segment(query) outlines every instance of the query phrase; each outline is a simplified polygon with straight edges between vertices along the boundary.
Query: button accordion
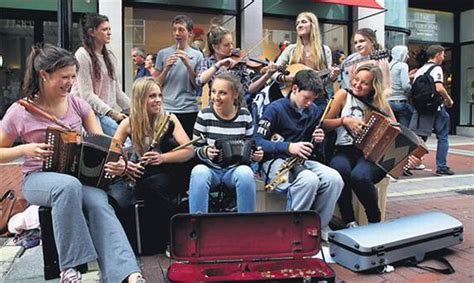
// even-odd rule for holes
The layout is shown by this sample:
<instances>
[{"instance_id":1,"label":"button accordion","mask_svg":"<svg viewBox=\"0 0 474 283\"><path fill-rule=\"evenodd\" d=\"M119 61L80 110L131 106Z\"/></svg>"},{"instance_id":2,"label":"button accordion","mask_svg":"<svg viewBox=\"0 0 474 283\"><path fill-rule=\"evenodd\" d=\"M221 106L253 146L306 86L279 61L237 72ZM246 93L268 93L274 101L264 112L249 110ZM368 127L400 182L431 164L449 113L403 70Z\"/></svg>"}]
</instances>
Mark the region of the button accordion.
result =
<instances>
[{"instance_id":1,"label":"button accordion","mask_svg":"<svg viewBox=\"0 0 474 283\"><path fill-rule=\"evenodd\" d=\"M121 143L117 140L108 136L102 135L87 135L82 137L80 133L73 131L69 131L59 128L53 127L49 127L46 132L46 143L53 146L53 154L44 160L43 165L43 171L48 172L56 172L71 175L78 178L83 184L103 189L107 189L110 182L113 176L106 172L104 165L108 162L115 162L119 160L120 156L123 156Z\"/></svg>"},{"instance_id":2,"label":"button accordion","mask_svg":"<svg viewBox=\"0 0 474 283\"><path fill-rule=\"evenodd\" d=\"M393 125L388 118L377 112L373 111L368 116L366 120L367 127L365 127L362 133L354 141L355 146L363 152L365 158L374 163L392 177L397 178L403 173L404 167L407 164L408 156L413 155L420 158L429 152L425 145L413 131L402 125Z\"/></svg>"},{"instance_id":3,"label":"button accordion","mask_svg":"<svg viewBox=\"0 0 474 283\"><path fill-rule=\"evenodd\" d=\"M215 145L219 152L219 153L215 159L214 162L223 168L232 165L236 164L240 164L249 165L251 162L251 157L252 153L256 150L256 143L254 139L247 139L243 140L216 140Z\"/></svg>"}]
</instances>

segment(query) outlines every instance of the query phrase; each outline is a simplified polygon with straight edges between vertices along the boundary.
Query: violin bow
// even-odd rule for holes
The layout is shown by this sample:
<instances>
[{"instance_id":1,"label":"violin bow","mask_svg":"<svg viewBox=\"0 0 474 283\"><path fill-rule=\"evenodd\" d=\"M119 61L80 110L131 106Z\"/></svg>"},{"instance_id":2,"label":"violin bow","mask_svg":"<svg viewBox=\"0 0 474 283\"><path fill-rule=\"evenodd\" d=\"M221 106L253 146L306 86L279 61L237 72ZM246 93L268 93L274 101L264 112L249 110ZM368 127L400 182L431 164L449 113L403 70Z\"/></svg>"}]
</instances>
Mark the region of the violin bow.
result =
<instances>
[{"instance_id":1,"label":"violin bow","mask_svg":"<svg viewBox=\"0 0 474 283\"><path fill-rule=\"evenodd\" d=\"M262 44L265 39L269 37L270 33L271 32L266 31L266 35L260 40L253 46L243 55L240 57L244 58L246 57L259 46Z\"/></svg>"}]
</instances>

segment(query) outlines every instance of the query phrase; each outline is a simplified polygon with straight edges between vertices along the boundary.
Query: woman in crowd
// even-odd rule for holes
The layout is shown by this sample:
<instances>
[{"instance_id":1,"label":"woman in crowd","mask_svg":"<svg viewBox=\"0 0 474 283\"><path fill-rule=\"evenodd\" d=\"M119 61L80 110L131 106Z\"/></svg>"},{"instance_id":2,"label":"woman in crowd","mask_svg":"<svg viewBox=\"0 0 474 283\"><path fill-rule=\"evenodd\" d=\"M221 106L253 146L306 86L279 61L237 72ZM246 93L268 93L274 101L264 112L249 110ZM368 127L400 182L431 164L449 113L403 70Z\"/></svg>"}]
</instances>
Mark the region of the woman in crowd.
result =
<instances>
[{"instance_id":1,"label":"woman in crowd","mask_svg":"<svg viewBox=\"0 0 474 283\"><path fill-rule=\"evenodd\" d=\"M59 126L45 117L31 113L15 103L9 109L0 123L0 164L24 157L23 169L24 177L23 192L29 203L52 208L52 220L56 245L58 251L61 282L80 282L80 273L76 270L77 266L98 259L103 282L121 282L128 279L128 282L144 282L131 247L121 226L108 202L107 193L101 189L82 184L80 180L72 176L54 172L42 172L42 162L53 154L53 146L46 144L45 137L48 126ZM88 133L103 134L101 129L90 106L82 98L68 94L75 79L78 63L72 54L65 50L51 45L33 48L27 60L23 89L26 99L80 133L82 126ZM113 175L121 175L125 169L125 162L121 160L117 162L110 162L105 165L105 171ZM11 147L16 139L21 139L23 144Z\"/></svg>"},{"instance_id":2,"label":"woman in crowd","mask_svg":"<svg viewBox=\"0 0 474 283\"><path fill-rule=\"evenodd\" d=\"M406 62L409 58L408 53L408 47L399 45L392 48L391 52L392 60L390 63L391 85L392 93L388 100L398 122L408 128L413 111L413 108L407 99L411 89L411 82L417 69L410 71Z\"/></svg>"},{"instance_id":3,"label":"woman in crowd","mask_svg":"<svg viewBox=\"0 0 474 283\"><path fill-rule=\"evenodd\" d=\"M145 60L145 67L150 73L154 80L155 78L155 81L158 77L158 72L155 68L156 58L156 53L148 53Z\"/></svg>"},{"instance_id":4,"label":"woman in crowd","mask_svg":"<svg viewBox=\"0 0 474 283\"><path fill-rule=\"evenodd\" d=\"M344 69L342 73L343 78L342 85L343 88L351 88L351 81L355 71L359 65L368 63L372 63L380 66L383 74L384 79L383 84L383 88L385 92L384 96L389 98L391 91L391 87L390 72L388 62L386 59L379 61L370 61L370 56L374 51L382 49L376 38L376 33L372 29L368 28L363 28L356 31L353 38L354 47L355 53L353 53L347 57L344 63L349 64L354 61L359 60L363 61L358 64L353 64Z\"/></svg>"},{"instance_id":5,"label":"woman in crowd","mask_svg":"<svg viewBox=\"0 0 474 283\"><path fill-rule=\"evenodd\" d=\"M366 64L356 68L350 89L341 89L335 94L333 103L323 123L323 129L328 130L335 129L337 133L335 154L329 165L340 173L344 181L344 187L338 202L342 217L348 228L357 226L352 205L352 189L365 209L369 223L381 222L381 214L378 204L378 195L375 185L385 177L386 173L375 164L365 159L362 151L354 146L354 137L361 134L365 125L365 117L369 109L368 105L363 100L388 114L390 121L397 122L384 94L383 77L380 67L373 64ZM415 166L420 160L412 155L409 159L409 166Z\"/></svg>"},{"instance_id":6,"label":"woman in crowd","mask_svg":"<svg viewBox=\"0 0 474 283\"><path fill-rule=\"evenodd\" d=\"M189 205L190 213L208 212L210 190L222 183L228 188L236 190L238 212L251 212L255 210L256 204L256 185L253 172L250 166L246 165L232 164L223 168L217 163L216 158L220 151L215 146L216 140L243 140L252 138L253 132L253 124L251 115L247 108L243 107L243 93L242 86L235 76L224 73L216 76L211 89L211 104L199 112L194 129L194 137L198 137L203 134L207 137L205 141L198 144L196 150L197 157L204 163L194 167L191 174L189 193ZM251 160L258 163L263 157L262 149L256 149L251 156Z\"/></svg>"},{"instance_id":7,"label":"woman in crowd","mask_svg":"<svg viewBox=\"0 0 474 283\"><path fill-rule=\"evenodd\" d=\"M132 142L133 150L135 154L127 164L127 174L135 180L135 192L139 198L145 200L149 209L153 211L154 222L147 225L155 225L157 229L147 229L156 231L155 246L151 252L157 252L163 249L167 239L161 241L157 238L165 238L168 234L164 229L169 226L168 221L176 210L173 204L179 193L184 193L187 188L189 177L189 170L185 170L178 163L186 162L194 156L194 152L191 146L174 151L171 151L178 146L189 142L189 139L177 117L173 114L166 113L163 108L163 96L160 88L151 77L137 79L133 85L130 117L122 120L114 137L123 142L129 137Z\"/></svg>"},{"instance_id":8,"label":"woman in crowd","mask_svg":"<svg viewBox=\"0 0 474 283\"><path fill-rule=\"evenodd\" d=\"M72 88L72 93L81 97L87 101L91 106L99 120L105 134L113 137L120 121L127 117L121 111L129 109L130 100L126 94L121 90L121 86L116 71L116 58L106 47L111 38L111 29L109 21L107 17L99 14L85 14L81 20L80 25L80 34L82 45L75 54L80 66L78 73L77 81Z\"/></svg>"},{"instance_id":9,"label":"woman in crowd","mask_svg":"<svg viewBox=\"0 0 474 283\"><path fill-rule=\"evenodd\" d=\"M208 83L210 90L213 81L218 74L228 71L237 77L241 83L243 87L244 94L255 94L262 89L267 81L277 69L277 66L271 63L269 65L268 71L252 83L252 80L246 64L235 60L231 57L234 50L232 35L230 31L220 26L212 26L207 34L207 40L209 56L204 58L204 59L201 63L198 74L196 77L196 82L198 86L202 86Z\"/></svg>"}]
</instances>

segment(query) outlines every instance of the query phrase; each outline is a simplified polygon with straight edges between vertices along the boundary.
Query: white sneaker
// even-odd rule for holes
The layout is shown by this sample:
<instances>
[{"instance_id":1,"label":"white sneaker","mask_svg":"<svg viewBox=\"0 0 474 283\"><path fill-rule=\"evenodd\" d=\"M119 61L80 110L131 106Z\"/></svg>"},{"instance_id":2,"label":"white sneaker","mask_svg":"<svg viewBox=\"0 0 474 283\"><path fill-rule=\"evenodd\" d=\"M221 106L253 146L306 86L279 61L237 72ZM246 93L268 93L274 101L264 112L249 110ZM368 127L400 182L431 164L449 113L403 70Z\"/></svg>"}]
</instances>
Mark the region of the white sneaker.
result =
<instances>
[{"instance_id":1,"label":"white sneaker","mask_svg":"<svg viewBox=\"0 0 474 283\"><path fill-rule=\"evenodd\" d=\"M326 242L328 241L329 233L334 231L328 226L326 226L321 229L321 239Z\"/></svg>"},{"instance_id":2,"label":"white sneaker","mask_svg":"<svg viewBox=\"0 0 474 283\"><path fill-rule=\"evenodd\" d=\"M346 228L355 228L359 227L358 223L355 221L353 221L349 223L346 225Z\"/></svg>"},{"instance_id":3,"label":"white sneaker","mask_svg":"<svg viewBox=\"0 0 474 283\"><path fill-rule=\"evenodd\" d=\"M423 164L421 164L419 165L413 169L417 170L423 170L427 167Z\"/></svg>"}]
</instances>

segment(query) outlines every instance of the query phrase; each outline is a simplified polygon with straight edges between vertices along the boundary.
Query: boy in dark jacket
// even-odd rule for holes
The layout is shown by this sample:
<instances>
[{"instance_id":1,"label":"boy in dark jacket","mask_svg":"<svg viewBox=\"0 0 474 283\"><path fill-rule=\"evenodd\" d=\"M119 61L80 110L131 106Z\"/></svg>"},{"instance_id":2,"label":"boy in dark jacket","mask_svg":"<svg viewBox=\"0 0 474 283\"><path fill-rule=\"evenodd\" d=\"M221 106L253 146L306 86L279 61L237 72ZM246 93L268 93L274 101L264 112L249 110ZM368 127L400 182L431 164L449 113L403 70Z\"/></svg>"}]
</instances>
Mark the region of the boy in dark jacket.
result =
<instances>
[{"instance_id":1,"label":"boy in dark jacket","mask_svg":"<svg viewBox=\"0 0 474 283\"><path fill-rule=\"evenodd\" d=\"M269 181L274 179L279 168L285 160L296 157L302 160L301 165L296 166L286 174L286 180L274 187L276 191L286 193L288 198L287 210L309 210L313 208L321 217L321 227L325 230L332 217L336 203L343 186L342 178L337 171L318 162L308 159L312 154L314 145L311 140L320 144L324 138L324 131L317 127L324 109L320 109L312 102L323 93L322 81L313 70L303 70L296 74L291 93L286 98L282 98L272 103L266 108L260 121L256 136L257 144L262 147L264 151L263 176Z\"/></svg>"}]
</instances>

